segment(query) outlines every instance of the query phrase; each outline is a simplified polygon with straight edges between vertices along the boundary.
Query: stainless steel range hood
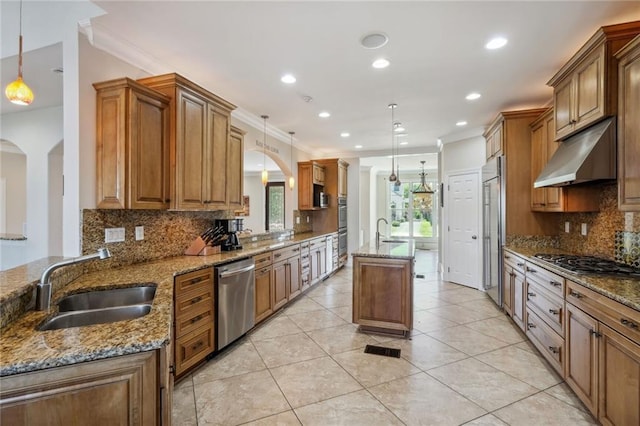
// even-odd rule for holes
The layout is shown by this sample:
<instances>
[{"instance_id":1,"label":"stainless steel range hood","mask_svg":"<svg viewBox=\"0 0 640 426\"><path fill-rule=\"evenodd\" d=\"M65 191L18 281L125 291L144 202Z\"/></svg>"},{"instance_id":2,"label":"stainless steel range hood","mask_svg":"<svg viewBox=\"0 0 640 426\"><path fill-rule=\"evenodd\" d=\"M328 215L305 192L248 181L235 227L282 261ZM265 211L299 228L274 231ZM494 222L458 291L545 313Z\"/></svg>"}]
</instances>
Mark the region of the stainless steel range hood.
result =
<instances>
[{"instance_id":1,"label":"stainless steel range hood","mask_svg":"<svg viewBox=\"0 0 640 426\"><path fill-rule=\"evenodd\" d=\"M560 143L559 147L542 171L534 183L535 188L551 186L562 186L600 180L616 179L616 141L615 118L611 117L590 127Z\"/></svg>"}]
</instances>

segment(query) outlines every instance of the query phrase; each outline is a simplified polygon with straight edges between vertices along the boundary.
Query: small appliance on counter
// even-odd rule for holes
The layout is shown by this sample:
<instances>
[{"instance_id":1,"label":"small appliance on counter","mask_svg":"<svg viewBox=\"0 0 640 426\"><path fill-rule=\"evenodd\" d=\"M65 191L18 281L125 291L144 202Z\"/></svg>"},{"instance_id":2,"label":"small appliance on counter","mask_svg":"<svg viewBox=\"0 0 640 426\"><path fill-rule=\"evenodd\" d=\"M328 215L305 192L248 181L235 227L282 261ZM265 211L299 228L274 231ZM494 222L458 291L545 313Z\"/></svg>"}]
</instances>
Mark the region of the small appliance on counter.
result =
<instances>
[{"instance_id":1,"label":"small appliance on counter","mask_svg":"<svg viewBox=\"0 0 640 426\"><path fill-rule=\"evenodd\" d=\"M227 237L225 241L222 242L221 246L221 250L225 251L229 251L242 249L242 246L239 242L238 238L237 233L243 230L243 218L237 218L235 219L216 219L215 224L216 228L221 228Z\"/></svg>"}]
</instances>

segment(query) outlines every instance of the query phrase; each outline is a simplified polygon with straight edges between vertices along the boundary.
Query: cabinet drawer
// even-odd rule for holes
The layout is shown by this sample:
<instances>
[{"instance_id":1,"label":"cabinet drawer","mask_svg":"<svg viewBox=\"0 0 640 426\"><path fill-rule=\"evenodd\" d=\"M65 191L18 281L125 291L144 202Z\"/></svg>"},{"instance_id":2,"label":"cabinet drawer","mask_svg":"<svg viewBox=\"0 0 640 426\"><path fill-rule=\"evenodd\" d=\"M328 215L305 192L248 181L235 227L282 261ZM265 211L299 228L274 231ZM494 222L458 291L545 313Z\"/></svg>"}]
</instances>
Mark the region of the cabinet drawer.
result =
<instances>
[{"instance_id":1,"label":"cabinet drawer","mask_svg":"<svg viewBox=\"0 0 640 426\"><path fill-rule=\"evenodd\" d=\"M210 326L200 328L176 340L175 351L176 375L178 376L191 367L197 364L204 359L215 350L214 337L214 328L212 323Z\"/></svg>"},{"instance_id":2,"label":"cabinet drawer","mask_svg":"<svg viewBox=\"0 0 640 426\"><path fill-rule=\"evenodd\" d=\"M309 241L305 241L300 244L301 250L303 253L306 249L308 252L310 243Z\"/></svg>"},{"instance_id":3,"label":"cabinet drawer","mask_svg":"<svg viewBox=\"0 0 640 426\"><path fill-rule=\"evenodd\" d=\"M326 244L326 237L321 237L310 241L310 251L314 251L321 247L324 247Z\"/></svg>"},{"instance_id":4,"label":"cabinet drawer","mask_svg":"<svg viewBox=\"0 0 640 426\"><path fill-rule=\"evenodd\" d=\"M562 298L545 290L544 287L538 285L527 277L527 307L533 310L555 331L564 338L564 302Z\"/></svg>"},{"instance_id":5,"label":"cabinet drawer","mask_svg":"<svg viewBox=\"0 0 640 426\"><path fill-rule=\"evenodd\" d=\"M259 275L260 276L270 273L272 270L272 265L271 265L261 268L257 268L256 266L255 273L256 279Z\"/></svg>"},{"instance_id":6,"label":"cabinet drawer","mask_svg":"<svg viewBox=\"0 0 640 426\"><path fill-rule=\"evenodd\" d=\"M504 257L504 262L505 266L508 266L524 274L526 270L526 263L525 259L519 256L513 254L509 252L505 252Z\"/></svg>"},{"instance_id":7,"label":"cabinet drawer","mask_svg":"<svg viewBox=\"0 0 640 426\"><path fill-rule=\"evenodd\" d=\"M269 253L265 253L258 255L254 256L255 268L258 269L262 267L271 265L273 260L273 253L271 252L267 252Z\"/></svg>"},{"instance_id":8,"label":"cabinet drawer","mask_svg":"<svg viewBox=\"0 0 640 426\"><path fill-rule=\"evenodd\" d=\"M175 331L176 339L178 339L198 328L206 326L213 326L215 321L214 309L212 302L207 305L201 305L197 304L182 315L180 317L176 316L175 321Z\"/></svg>"},{"instance_id":9,"label":"cabinet drawer","mask_svg":"<svg viewBox=\"0 0 640 426\"><path fill-rule=\"evenodd\" d=\"M581 309L595 318L609 326L636 343L640 344L640 312L623 305L603 295L597 293L579 284L566 279L566 301Z\"/></svg>"},{"instance_id":10,"label":"cabinet drawer","mask_svg":"<svg viewBox=\"0 0 640 426\"><path fill-rule=\"evenodd\" d=\"M530 262L526 262L526 272L527 280L532 280L546 289L561 297L563 297L564 292L565 280L564 278L550 271Z\"/></svg>"},{"instance_id":11,"label":"cabinet drawer","mask_svg":"<svg viewBox=\"0 0 640 426\"><path fill-rule=\"evenodd\" d=\"M564 369L565 347L565 341L530 309L526 309L527 319L526 335L562 377Z\"/></svg>"},{"instance_id":12,"label":"cabinet drawer","mask_svg":"<svg viewBox=\"0 0 640 426\"><path fill-rule=\"evenodd\" d=\"M204 286L200 286L193 290L176 297L174 308L174 315L176 319L186 315L190 316L192 311L200 311L204 308L209 307L209 308L214 306L214 294L212 285L208 285Z\"/></svg>"},{"instance_id":13,"label":"cabinet drawer","mask_svg":"<svg viewBox=\"0 0 640 426\"><path fill-rule=\"evenodd\" d=\"M284 260L297 255L300 253L300 247L299 243L294 245L290 246L273 251L273 261L276 262Z\"/></svg>"},{"instance_id":14,"label":"cabinet drawer","mask_svg":"<svg viewBox=\"0 0 640 426\"><path fill-rule=\"evenodd\" d=\"M175 277L175 295L178 297L185 292L189 292L198 288L208 286L213 287L213 268L206 268L204 269L181 275Z\"/></svg>"}]
</instances>

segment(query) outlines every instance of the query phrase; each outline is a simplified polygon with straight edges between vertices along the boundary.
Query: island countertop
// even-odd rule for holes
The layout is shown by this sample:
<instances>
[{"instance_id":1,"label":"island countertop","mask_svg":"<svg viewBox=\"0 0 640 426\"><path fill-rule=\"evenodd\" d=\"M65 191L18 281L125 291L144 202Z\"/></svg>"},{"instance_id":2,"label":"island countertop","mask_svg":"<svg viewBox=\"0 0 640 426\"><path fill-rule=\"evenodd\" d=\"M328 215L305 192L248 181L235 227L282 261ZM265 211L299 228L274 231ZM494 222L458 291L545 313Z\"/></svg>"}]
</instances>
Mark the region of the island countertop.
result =
<instances>
[{"instance_id":1,"label":"island countertop","mask_svg":"<svg viewBox=\"0 0 640 426\"><path fill-rule=\"evenodd\" d=\"M351 254L354 257L370 257L383 258L406 259L415 259L415 242L412 240L399 240L392 242L388 242L391 240L383 240L378 244L374 241L366 243Z\"/></svg>"}]
</instances>

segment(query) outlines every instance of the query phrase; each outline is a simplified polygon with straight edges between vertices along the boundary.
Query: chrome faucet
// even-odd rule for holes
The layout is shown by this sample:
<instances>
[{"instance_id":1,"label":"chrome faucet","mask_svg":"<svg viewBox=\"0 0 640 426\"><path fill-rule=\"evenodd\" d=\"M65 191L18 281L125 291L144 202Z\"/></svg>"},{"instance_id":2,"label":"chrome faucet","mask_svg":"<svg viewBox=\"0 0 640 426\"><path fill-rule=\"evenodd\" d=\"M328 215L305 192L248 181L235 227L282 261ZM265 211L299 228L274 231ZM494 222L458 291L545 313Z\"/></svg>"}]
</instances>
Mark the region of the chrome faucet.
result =
<instances>
[{"instance_id":1,"label":"chrome faucet","mask_svg":"<svg viewBox=\"0 0 640 426\"><path fill-rule=\"evenodd\" d=\"M84 262L95 259L103 260L111 257L109 250L105 248L100 248L97 253L87 255L65 260L52 264L45 269L37 286L36 303L36 310L47 310L50 308L51 300L51 282L50 277L53 272L61 267Z\"/></svg>"},{"instance_id":2,"label":"chrome faucet","mask_svg":"<svg viewBox=\"0 0 640 426\"><path fill-rule=\"evenodd\" d=\"M379 227L380 222L383 221L388 225L388 221L384 218L382 217L377 220L376 233L376 244L379 245L380 236Z\"/></svg>"}]
</instances>

